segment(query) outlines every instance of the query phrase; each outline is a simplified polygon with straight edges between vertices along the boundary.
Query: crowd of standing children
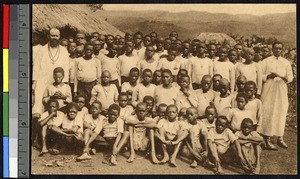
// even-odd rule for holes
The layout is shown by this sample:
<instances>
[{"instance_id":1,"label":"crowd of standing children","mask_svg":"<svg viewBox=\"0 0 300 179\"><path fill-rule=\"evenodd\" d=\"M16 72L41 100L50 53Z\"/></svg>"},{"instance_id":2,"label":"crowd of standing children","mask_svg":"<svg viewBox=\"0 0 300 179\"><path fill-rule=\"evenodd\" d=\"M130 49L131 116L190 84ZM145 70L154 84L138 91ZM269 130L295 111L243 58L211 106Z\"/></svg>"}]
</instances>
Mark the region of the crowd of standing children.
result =
<instances>
[{"instance_id":1,"label":"crowd of standing children","mask_svg":"<svg viewBox=\"0 0 300 179\"><path fill-rule=\"evenodd\" d=\"M117 35L105 35L95 32L88 38L85 33L79 33L75 36L60 40L60 33L58 29L51 29L49 33L49 43L44 46L33 48L33 85L46 79L41 70L51 70L51 77L47 85L40 85L39 89L43 89L43 94L38 94L35 85L33 87L33 112L32 116L34 144L41 147L40 157L47 153L60 154L68 148L77 149L81 152L76 161L90 160L97 151L97 141L102 141L107 144L99 146L110 149L104 160L109 165L118 165L118 154L124 150L128 150L130 155L126 162L134 162L137 151L144 151L154 165L168 163L173 167L177 166L176 159L178 154L186 156L191 160L190 166L195 168L199 165L215 168L217 174L223 173L222 164L226 160L237 164L247 173L258 174L260 170L260 160L261 146L269 150L278 150L269 138L274 135L279 136L277 145L284 148L288 147L283 138L288 102L285 97L287 95L286 84L293 80L293 74L289 62L281 56L283 44L279 42L275 42L270 50L267 46L255 51L251 48L246 48L241 44L231 46L214 41L206 43L197 39L182 41L176 31L171 32L168 38L162 38L155 32L145 35L141 32L131 33L126 33L124 37ZM68 61L62 65L54 66L65 51L70 55L62 61ZM50 62L48 66L41 61L47 57ZM280 119L274 120L278 115Z\"/></svg>"}]
</instances>

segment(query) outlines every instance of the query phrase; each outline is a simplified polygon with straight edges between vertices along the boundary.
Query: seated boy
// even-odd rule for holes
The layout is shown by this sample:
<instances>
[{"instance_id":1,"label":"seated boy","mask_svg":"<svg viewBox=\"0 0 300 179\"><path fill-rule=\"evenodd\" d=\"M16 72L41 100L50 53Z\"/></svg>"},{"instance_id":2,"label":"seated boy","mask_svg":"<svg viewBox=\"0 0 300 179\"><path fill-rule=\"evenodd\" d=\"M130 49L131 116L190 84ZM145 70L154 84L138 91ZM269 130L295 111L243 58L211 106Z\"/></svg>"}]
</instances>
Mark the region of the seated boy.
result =
<instances>
[{"instance_id":1,"label":"seated boy","mask_svg":"<svg viewBox=\"0 0 300 179\"><path fill-rule=\"evenodd\" d=\"M84 119L84 116L88 114L89 112L87 108L86 106L85 108L86 101L84 97L85 96L83 96L79 94L80 95L78 95L74 98L74 102L78 105L78 111L77 115L82 116L82 119Z\"/></svg>"},{"instance_id":2,"label":"seated boy","mask_svg":"<svg viewBox=\"0 0 300 179\"><path fill-rule=\"evenodd\" d=\"M78 107L77 103L72 102L67 105L66 109L66 113L59 122L61 122L54 125L50 125L49 128L51 130L59 135L61 140L59 141L58 145L59 148L52 151L55 154L62 153L66 148L66 146L71 149L78 146L78 145L82 144L83 138L83 120L79 117L77 117Z\"/></svg>"},{"instance_id":3,"label":"seated boy","mask_svg":"<svg viewBox=\"0 0 300 179\"><path fill-rule=\"evenodd\" d=\"M159 139L159 142L162 147L164 157L163 158L160 162L161 164L165 163L169 161L171 166L175 167L177 166L176 162L176 158L183 140L184 139L188 136L188 133L185 126L177 120L178 110L178 108L174 105L169 105L167 108L167 119L161 119L158 123L157 125L158 131L155 136ZM173 148L173 152L170 159L167 149L167 145Z\"/></svg>"},{"instance_id":4,"label":"seated boy","mask_svg":"<svg viewBox=\"0 0 300 179\"><path fill-rule=\"evenodd\" d=\"M147 150L148 144L149 146L149 140L151 144L151 158L153 163L156 164L159 162L156 156L154 140L154 130L156 127L156 123L152 118L146 117L147 104L143 103L138 103L136 107L136 115L133 116L127 119L125 122L129 127L128 128L130 136L130 146L131 150L130 152L130 156L127 161L128 162L130 163L134 161L135 157L135 151L139 150L143 151Z\"/></svg>"},{"instance_id":5,"label":"seated boy","mask_svg":"<svg viewBox=\"0 0 300 179\"><path fill-rule=\"evenodd\" d=\"M84 141L83 154L77 158L78 161L91 159L91 157L88 153L93 150L90 148L91 143L94 141L100 132L99 129L102 124L102 122L105 117L100 114L101 112L101 108L102 106L100 102L96 101L92 103L91 108L91 114L87 114L84 118L83 127L84 125Z\"/></svg>"},{"instance_id":6,"label":"seated boy","mask_svg":"<svg viewBox=\"0 0 300 179\"><path fill-rule=\"evenodd\" d=\"M208 134L207 129L203 122L201 121L197 121L198 113L196 108L192 107L191 107L187 109L186 113L186 117L188 121L188 125L187 126L189 134L189 138L185 141L187 141L187 145L191 152L193 156L192 157L193 161L190 166L193 168L197 167L198 164L197 161L203 162L207 156L207 132Z\"/></svg>"},{"instance_id":7,"label":"seated boy","mask_svg":"<svg viewBox=\"0 0 300 179\"><path fill-rule=\"evenodd\" d=\"M43 154L48 153L48 150L46 140L47 135L52 135L52 136L49 137L53 138L57 136L53 136L52 133L48 130L49 126L55 125L56 127L60 126L62 120L64 115L65 114L60 111L58 111L59 104L57 100L53 99L48 100L47 111L43 113L39 119L38 118L38 122L41 128L40 129L38 133L41 133L42 148L41 151L40 156L45 155ZM53 141L56 142L58 141Z\"/></svg>"},{"instance_id":8,"label":"seated boy","mask_svg":"<svg viewBox=\"0 0 300 179\"><path fill-rule=\"evenodd\" d=\"M65 112L65 110L63 107L67 106L65 105L72 101L72 97L71 90L70 86L64 83L63 80L64 76L64 72L63 68L59 67L58 67L54 69L53 72L54 83L46 87L43 97L43 103L46 105L50 98L51 99L55 99L58 101L59 105L59 109Z\"/></svg>"},{"instance_id":9,"label":"seated boy","mask_svg":"<svg viewBox=\"0 0 300 179\"><path fill-rule=\"evenodd\" d=\"M159 104L161 105L158 105L157 110L156 110L157 112L157 116L153 119L156 121L156 125L161 119L165 119L166 117L166 113L167 105L163 103Z\"/></svg>"},{"instance_id":10,"label":"seated boy","mask_svg":"<svg viewBox=\"0 0 300 179\"><path fill-rule=\"evenodd\" d=\"M143 104L144 102L147 106L146 117L154 118L156 116L156 112L154 107L155 105L154 98L151 96L145 96L143 100Z\"/></svg>"},{"instance_id":11,"label":"seated boy","mask_svg":"<svg viewBox=\"0 0 300 179\"><path fill-rule=\"evenodd\" d=\"M237 107L238 108L228 108L225 110L224 110L227 115L226 116L229 122L228 128L235 132L239 130L240 130L241 123L244 118L250 118L250 119L254 118L253 112L252 112L249 110L245 109L245 107L248 102L248 98L246 94L244 93L238 93L236 97Z\"/></svg>"},{"instance_id":12,"label":"seated boy","mask_svg":"<svg viewBox=\"0 0 300 179\"><path fill-rule=\"evenodd\" d=\"M241 150L241 147L237 139L238 139L232 132L231 130L227 128L228 122L227 118L224 116L218 116L216 122L215 121L216 127L215 129L211 129L208 133L208 145L209 151L208 156L211 161L215 164L216 170L216 174L222 174L223 170L221 166L221 162L220 158L227 152L231 145L229 144L234 144L235 147L237 152L236 154L242 162L243 163L245 163Z\"/></svg>"},{"instance_id":13,"label":"seated boy","mask_svg":"<svg viewBox=\"0 0 300 179\"><path fill-rule=\"evenodd\" d=\"M244 118L241 124L241 130L236 132L235 134L238 138L238 140L241 146L241 150L243 154L244 159L247 163L242 163L242 165L246 173L248 173L259 174L260 170L260 157L261 149L260 145L263 141L263 138L257 132L252 129L254 128L253 121L249 118Z\"/></svg>"}]
</instances>

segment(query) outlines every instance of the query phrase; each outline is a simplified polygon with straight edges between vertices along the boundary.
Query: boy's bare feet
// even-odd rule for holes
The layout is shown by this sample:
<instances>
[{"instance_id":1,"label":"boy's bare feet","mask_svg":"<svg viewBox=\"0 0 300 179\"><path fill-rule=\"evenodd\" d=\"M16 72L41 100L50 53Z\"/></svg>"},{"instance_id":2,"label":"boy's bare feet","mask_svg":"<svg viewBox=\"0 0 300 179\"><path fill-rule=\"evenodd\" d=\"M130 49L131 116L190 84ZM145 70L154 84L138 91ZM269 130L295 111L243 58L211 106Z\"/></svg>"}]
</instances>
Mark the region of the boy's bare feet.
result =
<instances>
[{"instance_id":1,"label":"boy's bare feet","mask_svg":"<svg viewBox=\"0 0 300 179\"><path fill-rule=\"evenodd\" d=\"M131 154L129 158L127 160L128 163L132 163L133 162L135 158L135 154Z\"/></svg>"},{"instance_id":2,"label":"boy's bare feet","mask_svg":"<svg viewBox=\"0 0 300 179\"><path fill-rule=\"evenodd\" d=\"M159 161L156 156L154 152L151 152L151 155L152 161L154 164L158 164L159 162Z\"/></svg>"},{"instance_id":3,"label":"boy's bare feet","mask_svg":"<svg viewBox=\"0 0 300 179\"><path fill-rule=\"evenodd\" d=\"M111 155L110 161L111 165L117 165L116 155L115 157L115 155Z\"/></svg>"},{"instance_id":4,"label":"boy's bare feet","mask_svg":"<svg viewBox=\"0 0 300 179\"><path fill-rule=\"evenodd\" d=\"M177 165L175 159L170 159L170 166L173 167L177 167Z\"/></svg>"},{"instance_id":5,"label":"boy's bare feet","mask_svg":"<svg viewBox=\"0 0 300 179\"><path fill-rule=\"evenodd\" d=\"M220 164L220 163L217 162L216 165L216 170L217 168L216 174L220 175L224 174L224 172Z\"/></svg>"},{"instance_id":6,"label":"boy's bare feet","mask_svg":"<svg viewBox=\"0 0 300 179\"><path fill-rule=\"evenodd\" d=\"M83 153L82 155L76 158L77 161L90 160L91 158L91 156L87 153Z\"/></svg>"},{"instance_id":7,"label":"boy's bare feet","mask_svg":"<svg viewBox=\"0 0 300 179\"><path fill-rule=\"evenodd\" d=\"M96 154L96 150L97 149L94 148L90 149L89 153L92 155L95 155Z\"/></svg>"},{"instance_id":8,"label":"boy's bare feet","mask_svg":"<svg viewBox=\"0 0 300 179\"><path fill-rule=\"evenodd\" d=\"M198 167L196 166L198 165L196 160L192 160L194 161L190 164L190 167L194 168Z\"/></svg>"},{"instance_id":9,"label":"boy's bare feet","mask_svg":"<svg viewBox=\"0 0 300 179\"><path fill-rule=\"evenodd\" d=\"M170 159L168 154L164 154L164 156L162 160L161 159L160 163L163 164L169 161Z\"/></svg>"}]
</instances>

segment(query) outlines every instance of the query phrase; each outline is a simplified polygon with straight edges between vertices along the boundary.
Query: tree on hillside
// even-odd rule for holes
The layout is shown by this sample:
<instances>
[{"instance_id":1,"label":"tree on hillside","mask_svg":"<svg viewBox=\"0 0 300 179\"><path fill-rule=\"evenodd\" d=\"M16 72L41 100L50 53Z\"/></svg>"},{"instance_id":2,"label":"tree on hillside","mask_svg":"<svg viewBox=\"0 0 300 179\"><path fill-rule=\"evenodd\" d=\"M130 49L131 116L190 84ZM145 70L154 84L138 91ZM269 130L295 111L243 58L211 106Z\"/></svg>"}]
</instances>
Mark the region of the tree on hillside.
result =
<instances>
[{"instance_id":1,"label":"tree on hillside","mask_svg":"<svg viewBox=\"0 0 300 179\"><path fill-rule=\"evenodd\" d=\"M98 10L103 10L103 4L88 4L87 6L94 12L96 12Z\"/></svg>"}]
</instances>

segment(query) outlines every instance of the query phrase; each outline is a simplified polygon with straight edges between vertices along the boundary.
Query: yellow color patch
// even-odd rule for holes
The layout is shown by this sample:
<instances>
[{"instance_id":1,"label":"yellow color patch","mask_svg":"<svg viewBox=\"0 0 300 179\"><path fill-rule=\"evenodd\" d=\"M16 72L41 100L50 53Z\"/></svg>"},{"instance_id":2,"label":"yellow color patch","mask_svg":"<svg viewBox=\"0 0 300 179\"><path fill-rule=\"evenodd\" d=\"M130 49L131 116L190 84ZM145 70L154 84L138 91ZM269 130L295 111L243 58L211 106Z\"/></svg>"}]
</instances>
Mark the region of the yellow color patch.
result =
<instances>
[{"instance_id":1,"label":"yellow color patch","mask_svg":"<svg viewBox=\"0 0 300 179\"><path fill-rule=\"evenodd\" d=\"M8 85L9 78L8 76L9 74L9 68L8 53L8 49L3 49L3 92L8 92L9 88L8 90L9 83Z\"/></svg>"}]
</instances>

